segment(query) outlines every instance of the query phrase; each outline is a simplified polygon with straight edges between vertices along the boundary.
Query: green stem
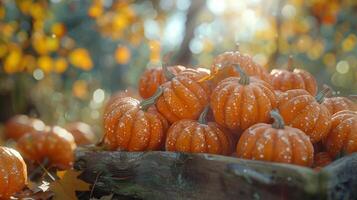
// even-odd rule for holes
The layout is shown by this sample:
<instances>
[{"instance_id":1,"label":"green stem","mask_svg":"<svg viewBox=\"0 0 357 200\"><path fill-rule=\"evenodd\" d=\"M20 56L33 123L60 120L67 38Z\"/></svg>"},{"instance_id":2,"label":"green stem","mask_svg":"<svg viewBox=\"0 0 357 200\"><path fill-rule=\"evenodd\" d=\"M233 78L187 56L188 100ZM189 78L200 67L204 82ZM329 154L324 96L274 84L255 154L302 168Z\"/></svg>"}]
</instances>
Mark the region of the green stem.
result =
<instances>
[{"instance_id":1,"label":"green stem","mask_svg":"<svg viewBox=\"0 0 357 200\"><path fill-rule=\"evenodd\" d=\"M145 111L152 105L156 103L157 99L161 96L163 92L163 89L160 85L156 91L153 96L150 97L140 102L140 109L144 111Z\"/></svg>"},{"instance_id":2,"label":"green stem","mask_svg":"<svg viewBox=\"0 0 357 200\"><path fill-rule=\"evenodd\" d=\"M315 98L318 103L321 104L324 100L325 97L330 93L330 89L329 88L325 88L317 94Z\"/></svg>"},{"instance_id":3,"label":"green stem","mask_svg":"<svg viewBox=\"0 0 357 200\"><path fill-rule=\"evenodd\" d=\"M162 60L162 67L164 75L167 81L168 79L168 81L174 78L175 76L172 72L168 70L168 65L170 57L172 57L173 52L170 52L165 55L164 56Z\"/></svg>"},{"instance_id":4,"label":"green stem","mask_svg":"<svg viewBox=\"0 0 357 200\"><path fill-rule=\"evenodd\" d=\"M293 71L294 67L293 69L293 57L291 54L288 59L287 68L288 71Z\"/></svg>"},{"instance_id":5,"label":"green stem","mask_svg":"<svg viewBox=\"0 0 357 200\"><path fill-rule=\"evenodd\" d=\"M240 78L239 83L243 85L248 85L250 83L250 79L249 77L243 69L238 65L237 64L236 69L239 73L240 74Z\"/></svg>"},{"instance_id":6,"label":"green stem","mask_svg":"<svg viewBox=\"0 0 357 200\"><path fill-rule=\"evenodd\" d=\"M283 118L281 116L277 110L273 110L270 112L270 116L274 119L274 123L272 125L273 128L280 129L284 129L285 125Z\"/></svg>"},{"instance_id":7,"label":"green stem","mask_svg":"<svg viewBox=\"0 0 357 200\"><path fill-rule=\"evenodd\" d=\"M201 124L207 124L207 115L210 108L210 107L211 106L207 105L202 112L199 117L198 122Z\"/></svg>"}]
</instances>

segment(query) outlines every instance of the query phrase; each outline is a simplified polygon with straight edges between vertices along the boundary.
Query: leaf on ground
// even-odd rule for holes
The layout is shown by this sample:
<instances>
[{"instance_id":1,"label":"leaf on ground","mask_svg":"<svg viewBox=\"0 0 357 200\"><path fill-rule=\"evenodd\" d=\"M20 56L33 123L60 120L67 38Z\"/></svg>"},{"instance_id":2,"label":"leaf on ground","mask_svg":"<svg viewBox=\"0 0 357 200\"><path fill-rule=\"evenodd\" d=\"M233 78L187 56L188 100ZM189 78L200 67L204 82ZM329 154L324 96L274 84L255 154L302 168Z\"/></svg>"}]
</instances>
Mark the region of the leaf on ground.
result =
<instances>
[{"instance_id":1,"label":"leaf on ground","mask_svg":"<svg viewBox=\"0 0 357 200\"><path fill-rule=\"evenodd\" d=\"M50 184L50 190L54 192L55 193L54 200L58 199L59 200L65 199L72 200L77 200L76 196L75 191L88 191L90 187L89 188L90 185L81 180L76 177L81 173L73 170L67 170L64 174L60 174L62 178L61 178Z\"/></svg>"},{"instance_id":2,"label":"leaf on ground","mask_svg":"<svg viewBox=\"0 0 357 200\"><path fill-rule=\"evenodd\" d=\"M43 192L41 191L35 192L30 189L24 189L24 190L16 194L12 197L12 199L16 199L33 200L47 200L51 199L54 195L54 193L50 191Z\"/></svg>"}]
</instances>

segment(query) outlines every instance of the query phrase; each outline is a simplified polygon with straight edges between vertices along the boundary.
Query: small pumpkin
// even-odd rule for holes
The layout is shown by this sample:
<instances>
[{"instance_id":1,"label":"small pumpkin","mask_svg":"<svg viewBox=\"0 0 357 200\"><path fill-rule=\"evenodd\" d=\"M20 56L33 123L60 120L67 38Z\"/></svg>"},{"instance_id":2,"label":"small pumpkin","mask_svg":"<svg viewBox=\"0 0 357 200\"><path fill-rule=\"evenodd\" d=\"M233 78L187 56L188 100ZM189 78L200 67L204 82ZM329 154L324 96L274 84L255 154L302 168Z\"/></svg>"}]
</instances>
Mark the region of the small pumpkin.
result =
<instances>
[{"instance_id":1,"label":"small pumpkin","mask_svg":"<svg viewBox=\"0 0 357 200\"><path fill-rule=\"evenodd\" d=\"M193 120L197 119L204 108L209 102L210 90L210 86L208 81L200 81L205 77L209 76L209 70L201 68L196 69L188 68L175 76L173 75L171 80L163 84L162 85L163 93L158 99L156 105L158 111L171 123L173 123L181 119L189 119Z\"/></svg>"},{"instance_id":2,"label":"small pumpkin","mask_svg":"<svg viewBox=\"0 0 357 200\"><path fill-rule=\"evenodd\" d=\"M260 65L253 61L252 57L246 54L241 53L238 49L238 44L236 51L225 52L221 54L214 58L211 68L211 72L213 76L212 80L211 80L214 87L221 81L226 78L234 76L235 77L240 77L240 72L236 68L237 64L245 71L247 75L251 76L255 76L257 78L270 83L270 79L269 74L266 69L260 66Z\"/></svg>"},{"instance_id":3,"label":"small pumpkin","mask_svg":"<svg viewBox=\"0 0 357 200\"><path fill-rule=\"evenodd\" d=\"M340 111L332 115L331 125L331 129L325 138L323 139L323 143L327 151L332 157L336 157L340 153L350 154L357 151L357 112L353 111L343 110L345 111Z\"/></svg>"},{"instance_id":4,"label":"small pumpkin","mask_svg":"<svg viewBox=\"0 0 357 200\"><path fill-rule=\"evenodd\" d=\"M104 108L104 112L106 112L106 110L110 110L111 109L110 106L116 102L118 100L125 97L140 98L136 91L134 89L130 88L128 89L127 89L115 92L116 93L112 94L108 101L106 102Z\"/></svg>"},{"instance_id":5,"label":"small pumpkin","mask_svg":"<svg viewBox=\"0 0 357 200\"><path fill-rule=\"evenodd\" d=\"M91 126L83 122L73 122L68 124L67 124L64 128L73 135L75 142L78 145L85 145L92 144L96 143L97 139L95 134Z\"/></svg>"},{"instance_id":6,"label":"small pumpkin","mask_svg":"<svg viewBox=\"0 0 357 200\"><path fill-rule=\"evenodd\" d=\"M311 142L304 132L296 128L285 126L282 117L275 111L270 112L271 116L275 120L273 124L259 123L252 126L244 131L238 142L236 151L238 157L246 159L259 160L274 162L294 164L304 166L311 166L313 162L313 154L314 150Z\"/></svg>"},{"instance_id":7,"label":"small pumpkin","mask_svg":"<svg viewBox=\"0 0 357 200\"><path fill-rule=\"evenodd\" d=\"M323 102L324 96L325 91L323 91L316 96L316 100L310 93L303 89L295 89L293 90L289 90L279 95L278 100L278 108L280 113L287 125L300 129L308 135L313 143L319 142L323 138L326 136L330 129L331 123L331 116L328 110L325 106L321 104Z\"/></svg>"},{"instance_id":8,"label":"small pumpkin","mask_svg":"<svg viewBox=\"0 0 357 200\"><path fill-rule=\"evenodd\" d=\"M15 150L11 148L0 146L0 199L9 199L14 194L21 191L27 183L27 170L26 165L23 159L19 153Z\"/></svg>"},{"instance_id":9,"label":"small pumpkin","mask_svg":"<svg viewBox=\"0 0 357 200\"><path fill-rule=\"evenodd\" d=\"M44 122L39 119L31 118L25 115L16 115L6 122L4 131L7 138L11 138L12 139L17 140L26 133L28 132L37 130L38 131L44 130L45 126Z\"/></svg>"},{"instance_id":10,"label":"small pumpkin","mask_svg":"<svg viewBox=\"0 0 357 200\"><path fill-rule=\"evenodd\" d=\"M229 132L214 122L207 122L206 119L209 107L207 106L200 116L198 121L196 120L183 119L176 122L171 126L167 133L166 146L166 151L174 151L196 153L206 153L226 155L230 155L233 149L233 139Z\"/></svg>"},{"instance_id":11,"label":"small pumpkin","mask_svg":"<svg viewBox=\"0 0 357 200\"><path fill-rule=\"evenodd\" d=\"M165 139L165 134L168 127L168 123L164 117L158 113L153 105L158 97L162 94L162 89L160 86L156 93L151 97L141 102L136 99L129 97L123 98L115 103L111 110L104 114L104 145L108 147L111 151L117 149L131 151L158 150L163 146Z\"/></svg>"},{"instance_id":12,"label":"small pumpkin","mask_svg":"<svg viewBox=\"0 0 357 200\"><path fill-rule=\"evenodd\" d=\"M158 88L160 85L164 83L170 79L169 74L172 73L173 75L177 75L181 71L185 70L185 67L180 65L173 66L169 66L163 65L163 68L151 68L146 70L141 76L139 80L138 89L139 87L139 93L142 98L148 98L152 96ZM170 73L165 72L167 69Z\"/></svg>"},{"instance_id":13,"label":"small pumpkin","mask_svg":"<svg viewBox=\"0 0 357 200\"><path fill-rule=\"evenodd\" d=\"M235 131L244 130L256 123L263 122L270 122L270 117L269 112L277 106L277 101L272 87L267 83L253 77L249 77L240 67L237 67L241 72L241 77L233 77L227 78L220 82L213 91L211 97L211 105L216 122L224 127Z\"/></svg>"},{"instance_id":14,"label":"small pumpkin","mask_svg":"<svg viewBox=\"0 0 357 200\"><path fill-rule=\"evenodd\" d=\"M322 168L326 166L332 162L332 158L331 157L329 154L330 153L324 152L319 152L314 155L314 162L313 166L316 170L320 170Z\"/></svg>"},{"instance_id":15,"label":"small pumpkin","mask_svg":"<svg viewBox=\"0 0 357 200\"><path fill-rule=\"evenodd\" d=\"M39 163L44 163L47 159L49 167L55 167L62 170L69 169L72 165L74 161L74 152L76 145L73 137L71 133L64 129L58 126L51 127L47 127L44 131L33 131L26 134L19 139L17 144L17 148L26 159Z\"/></svg>"},{"instance_id":16,"label":"small pumpkin","mask_svg":"<svg viewBox=\"0 0 357 200\"><path fill-rule=\"evenodd\" d=\"M312 95L315 96L317 92L317 83L314 77L307 71L302 69L298 69L298 68L293 69L292 65L293 61L291 55L289 58L288 64L288 68L286 69L273 69L270 74L271 76L271 82L274 88L274 89L283 91L284 92L288 90L295 89L303 89L307 91Z\"/></svg>"}]
</instances>

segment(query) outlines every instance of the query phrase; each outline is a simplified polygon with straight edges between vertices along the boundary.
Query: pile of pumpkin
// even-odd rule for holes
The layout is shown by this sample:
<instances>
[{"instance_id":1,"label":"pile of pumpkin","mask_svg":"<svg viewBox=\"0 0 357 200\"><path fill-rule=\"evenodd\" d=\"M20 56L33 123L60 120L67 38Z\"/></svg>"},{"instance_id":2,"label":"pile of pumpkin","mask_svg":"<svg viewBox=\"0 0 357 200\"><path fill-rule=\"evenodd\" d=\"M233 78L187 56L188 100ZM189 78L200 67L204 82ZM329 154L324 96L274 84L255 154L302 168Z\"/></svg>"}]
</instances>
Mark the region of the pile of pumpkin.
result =
<instances>
[{"instance_id":1,"label":"pile of pumpkin","mask_svg":"<svg viewBox=\"0 0 357 200\"><path fill-rule=\"evenodd\" d=\"M55 170L66 170L72 167L74 160L74 149L79 146L96 143L96 135L90 126L82 122L75 122L67 124L64 128L57 126L46 126L44 122L39 119L29 117L25 115L17 115L6 122L4 132L8 141L14 141L13 143L9 142L9 146L14 146L14 148L0 146L0 199L8 199L16 193L21 191L27 183L28 177L32 178L39 169L45 168L50 171Z\"/></svg>"},{"instance_id":2,"label":"pile of pumpkin","mask_svg":"<svg viewBox=\"0 0 357 200\"><path fill-rule=\"evenodd\" d=\"M270 74L263 68L253 61L251 56L235 51L219 54L213 62L210 70L202 68L190 68L182 66L169 66L165 64L160 68L150 68L143 73L139 81L139 94L144 100L134 99L135 94L122 92L113 96L107 105L104 112L104 136L103 143L109 150L138 151L147 151L160 150L195 153L206 153L236 156L240 158L292 164L317 168L326 165L336 158L346 154L357 152L357 104L348 98L333 96L332 89L326 87L319 94L316 80L310 73L302 69L294 68L292 58L289 58L287 69L273 69Z\"/></svg>"}]
</instances>

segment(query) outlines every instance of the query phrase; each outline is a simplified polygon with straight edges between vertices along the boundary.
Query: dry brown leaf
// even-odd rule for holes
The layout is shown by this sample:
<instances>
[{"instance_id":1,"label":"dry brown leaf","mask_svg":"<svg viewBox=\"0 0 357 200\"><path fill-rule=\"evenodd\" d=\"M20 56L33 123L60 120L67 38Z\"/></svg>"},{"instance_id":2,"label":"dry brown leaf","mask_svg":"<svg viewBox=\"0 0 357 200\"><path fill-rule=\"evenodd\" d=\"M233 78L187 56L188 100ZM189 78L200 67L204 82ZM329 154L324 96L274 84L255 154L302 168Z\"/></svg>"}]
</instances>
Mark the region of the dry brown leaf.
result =
<instances>
[{"instance_id":1,"label":"dry brown leaf","mask_svg":"<svg viewBox=\"0 0 357 200\"><path fill-rule=\"evenodd\" d=\"M55 193L54 198L54 200L62 200L66 199L67 200L75 200L77 199L75 193L75 191L88 191L90 187L89 188L90 185L81 180L76 177L81 173L73 170L68 170L63 174L62 178L61 178L50 184L50 191L54 192Z\"/></svg>"}]
</instances>

